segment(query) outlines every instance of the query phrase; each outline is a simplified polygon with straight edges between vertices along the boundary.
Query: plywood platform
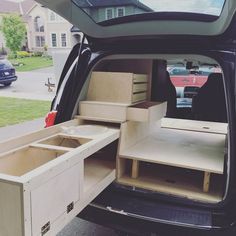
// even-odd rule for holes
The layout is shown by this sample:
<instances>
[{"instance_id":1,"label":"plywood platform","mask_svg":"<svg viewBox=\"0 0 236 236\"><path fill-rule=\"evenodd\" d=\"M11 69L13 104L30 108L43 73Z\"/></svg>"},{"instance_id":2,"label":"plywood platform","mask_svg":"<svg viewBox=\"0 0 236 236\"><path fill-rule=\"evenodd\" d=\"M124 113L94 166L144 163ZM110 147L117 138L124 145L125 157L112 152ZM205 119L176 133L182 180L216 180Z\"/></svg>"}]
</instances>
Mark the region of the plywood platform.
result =
<instances>
[{"instance_id":1,"label":"plywood platform","mask_svg":"<svg viewBox=\"0 0 236 236\"><path fill-rule=\"evenodd\" d=\"M197 170L206 171L213 173L223 174L224 159L224 155L225 135L219 134L214 134L177 130L173 130L161 128L139 142L134 145L121 152L120 155L122 157L144 161L179 167Z\"/></svg>"}]
</instances>

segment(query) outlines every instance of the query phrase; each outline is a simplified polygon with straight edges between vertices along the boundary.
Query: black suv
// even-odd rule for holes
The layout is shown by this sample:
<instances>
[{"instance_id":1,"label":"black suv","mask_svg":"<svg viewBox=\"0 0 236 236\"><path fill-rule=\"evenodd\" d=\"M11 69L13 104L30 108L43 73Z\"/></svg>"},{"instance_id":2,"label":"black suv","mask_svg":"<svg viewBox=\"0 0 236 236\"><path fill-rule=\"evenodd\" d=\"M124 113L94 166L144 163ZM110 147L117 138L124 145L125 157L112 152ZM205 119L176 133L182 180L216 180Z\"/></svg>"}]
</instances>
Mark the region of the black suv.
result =
<instances>
[{"instance_id":1,"label":"black suv","mask_svg":"<svg viewBox=\"0 0 236 236\"><path fill-rule=\"evenodd\" d=\"M216 166L207 163L207 158L202 158L202 163L206 163L203 169L209 164L209 169L203 177L193 166L190 170L186 167L174 170L168 166L164 167L151 163L140 162L140 176L120 181L118 177L124 173L117 174L117 180L97 197L78 217L117 229L141 235L155 234L186 235L235 235L236 209L236 100L235 76L236 68L236 0L200 1L196 6L196 1L177 1L171 5L165 4L165 9L161 11L162 1L155 1L154 5L147 5L152 1L122 0L117 1L75 0L36 0L41 4L56 12L81 30L85 35L81 43L75 46L69 55L61 75L56 96L52 104L52 110L56 112L55 124L70 120L76 115L80 115L79 107L80 101L85 101L92 72L112 72L143 74L148 75L147 102L160 102L167 101L167 119L174 119L172 126L177 126L181 120L181 133L194 128L189 121L200 122L209 122L214 128L215 137L225 137L220 143L222 152L217 163L217 153L211 156ZM215 73L208 77L208 81L198 90L193 98L193 104L189 107L176 107L176 91L167 72L167 65L180 65L188 69L199 68L205 66L221 68L222 73ZM187 148L193 148L189 158L195 155L204 144L203 140L199 144L194 142L187 145L181 142L181 134L177 134L170 139L184 152ZM131 167L129 160L118 164L117 168L124 164L129 171ZM99 119L106 124L120 126L119 122L113 122ZM209 133L209 127L203 123L202 129ZM208 153L209 149L202 149L202 155ZM204 190L200 189L204 177ZM196 132L194 138L198 136L200 132ZM161 138L166 138L164 133ZM177 161L181 161L180 155ZM195 164L201 165L201 161ZM166 150L172 148L167 146Z\"/></svg>"}]
</instances>

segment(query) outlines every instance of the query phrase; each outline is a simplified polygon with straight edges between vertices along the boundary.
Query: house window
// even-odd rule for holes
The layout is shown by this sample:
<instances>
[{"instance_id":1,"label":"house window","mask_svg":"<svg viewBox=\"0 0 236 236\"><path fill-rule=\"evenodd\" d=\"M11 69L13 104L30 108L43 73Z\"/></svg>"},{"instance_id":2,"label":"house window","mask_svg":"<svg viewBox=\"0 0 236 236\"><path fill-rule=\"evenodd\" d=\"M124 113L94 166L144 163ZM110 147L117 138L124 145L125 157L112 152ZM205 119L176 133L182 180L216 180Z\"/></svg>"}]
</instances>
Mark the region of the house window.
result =
<instances>
[{"instance_id":1,"label":"house window","mask_svg":"<svg viewBox=\"0 0 236 236\"><path fill-rule=\"evenodd\" d=\"M45 43L45 37L43 36L37 36L36 35L35 40L36 47L44 47Z\"/></svg>"},{"instance_id":2,"label":"house window","mask_svg":"<svg viewBox=\"0 0 236 236\"><path fill-rule=\"evenodd\" d=\"M66 35L67 37L66 33L61 33L61 46L63 47L67 47L67 38Z\"/></svg>"},{"instance_id":3,"label":"house window","mask_svg":"<svg viewBox=\"0 0 236 236\"><path fill-rule=\"evenodd\" d=\"M57 34L55 33L51 33L51 43L52 47L57 47Z\"/></svg>"},{"instance_id":4,"label":"house window","mask_svg":"<svg viewBox=\"0 0 236 236\"><path fill-rule=\"evenodd\" d=\"M117 17L121 17L125 16L125 8L121 7L123 8L117 8Z\"/></svg>"},{"instance_id":5,"label":"house window","mask_svg":"<svg viewBox=\"0 0 236 236\"><path fill-rule=\"evenodd\" d=\"M106 20L108 20L114 18L114 9L112 8L107 8L106 11Z\"/></svg>"},{"instance_id":6,"label":"house window","mask_svg":"<svg viewBox=\"0 0 236 236\"><path fill-rule=\"evenodd\" d=\"M54 11L49 11L49 20L53 22L55 22L57 17L56 18L56 13L52 12Z\"/></svg>"},{"instance_id":7,"label":"house window","mask_svg":"<svg viewBox=\"0 0 236 236\"><path fill-rule=\"evenodd\" d=\"M35 32L44 32L44 22L42 17L37 16L36 18L35 16L34 22L34 26Z\"/></svg>"}]
</instances>

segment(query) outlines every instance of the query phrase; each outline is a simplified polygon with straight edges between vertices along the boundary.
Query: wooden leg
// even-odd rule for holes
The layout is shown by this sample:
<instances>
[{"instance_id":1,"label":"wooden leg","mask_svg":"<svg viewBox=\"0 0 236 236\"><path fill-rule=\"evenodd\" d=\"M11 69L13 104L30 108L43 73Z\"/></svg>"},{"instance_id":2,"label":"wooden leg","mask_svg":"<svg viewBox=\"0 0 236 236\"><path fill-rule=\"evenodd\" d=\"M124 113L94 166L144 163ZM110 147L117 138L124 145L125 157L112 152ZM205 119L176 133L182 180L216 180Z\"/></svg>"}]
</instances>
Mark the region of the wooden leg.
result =
<instances>
[{"instance_id":1,"label":"wooden leg","mask_svg":"<svg viewBox=\"0 0 236 236\"><path fill-rule=\"evenodd\" d=\"M203 188L203 192L209 192L210 180L210 174L212 173L208 172L204 172L204 179Z\"/></svg>"},{"instance_id":2,"label":"wooden leg","mask_svg":"<svg viewBox=\"0 0 236 236\"><path fill-rule=\"evenodd\" d=\"M138 178L139 172L139 161L137 160L133 160L132 167L132 178Z\"/></svg>"}]
</instances>

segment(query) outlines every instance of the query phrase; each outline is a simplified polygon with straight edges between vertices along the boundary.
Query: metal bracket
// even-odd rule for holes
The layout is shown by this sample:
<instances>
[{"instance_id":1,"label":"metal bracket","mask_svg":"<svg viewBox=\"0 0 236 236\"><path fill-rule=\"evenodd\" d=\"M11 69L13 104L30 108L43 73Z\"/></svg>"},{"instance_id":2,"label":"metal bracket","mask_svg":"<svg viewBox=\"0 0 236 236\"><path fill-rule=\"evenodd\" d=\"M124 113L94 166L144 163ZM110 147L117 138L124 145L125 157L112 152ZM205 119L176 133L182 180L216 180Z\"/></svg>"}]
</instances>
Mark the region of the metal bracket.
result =
<instances>
[{"instance_id":1,"label":"metal bracket","mask_svg":"<svg viewBox=\"0 0 236 236\"><path fill-rule=\"evenodd\" d=\"M41 235L45 235L50 229L50 221L48 221L41 229Z\"/></svg>"},{"instance_id":2,"label":"metal bracket","mask_svg":"<svg viewBox=\"0 0 236 236\"><path fill-rule=\"evenodd\" d=\"M74 209L74 202L71 202L67 207L67 214Z\"/></svg>"}]
</instances>

